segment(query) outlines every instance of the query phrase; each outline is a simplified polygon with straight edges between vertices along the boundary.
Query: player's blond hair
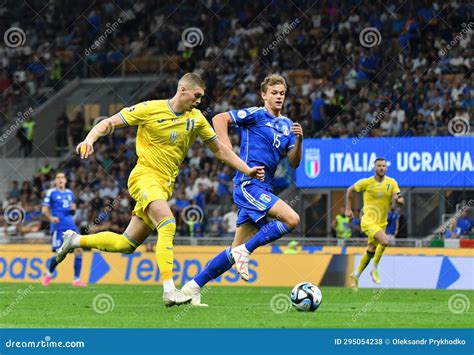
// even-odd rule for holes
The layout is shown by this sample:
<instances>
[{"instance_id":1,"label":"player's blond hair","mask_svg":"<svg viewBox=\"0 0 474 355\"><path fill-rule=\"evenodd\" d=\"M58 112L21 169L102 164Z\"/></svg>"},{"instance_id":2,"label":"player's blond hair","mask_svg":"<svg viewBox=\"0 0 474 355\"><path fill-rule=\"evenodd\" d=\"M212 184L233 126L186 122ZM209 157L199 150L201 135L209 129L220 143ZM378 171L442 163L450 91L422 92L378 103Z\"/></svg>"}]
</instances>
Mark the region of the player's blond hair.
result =
<instances>
[{"instance_id":1,"label":"player's blond hair","mask_svg":"<svg viewBox=\"0 0 474 355\"><path fill-rule=\"evenodd\" d=\"M268 86L278 85L279 84L284 85L286 89L287 87L286 80L281 75L277 74L268 74L262 82L260 86L261 86L261 92L266 92L268 88Z\"/></svg>"},{"instance_id":2,"label":"player's blond hair","mask_svg":"<svg viewBox=\"0 0 474 355\"><path fill-rule=\"evenodd\" d=\"M184 86L188 88L188 89L192 89L196 87L196 86L205 89L205 83L199 74L191 72L192 73L187 73L181 77L178 83L178 86Z\"/></svg>"}]
</instances>

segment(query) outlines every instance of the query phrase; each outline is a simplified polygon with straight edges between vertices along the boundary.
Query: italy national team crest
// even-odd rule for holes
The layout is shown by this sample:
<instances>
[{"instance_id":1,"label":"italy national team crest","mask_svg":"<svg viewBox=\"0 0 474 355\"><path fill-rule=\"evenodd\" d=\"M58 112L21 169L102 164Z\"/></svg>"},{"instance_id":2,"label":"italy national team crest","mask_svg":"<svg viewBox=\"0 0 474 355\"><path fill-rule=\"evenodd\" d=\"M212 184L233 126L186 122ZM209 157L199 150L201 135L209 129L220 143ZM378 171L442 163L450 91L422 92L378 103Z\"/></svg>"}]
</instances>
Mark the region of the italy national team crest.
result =
<instances>
[{"instance_id":1,"label":"italy national team crest","mask_svg":"<svg viewBox=\"0 0 474 355\"><path fill-rule=\"evenodd\" d=\"M316 178L320 173L321 168L320 167L321 164L320 159L320 149L318 148L307 148L309 149L305 149L305 172L308 177L312 179Z\"/></svg>"},{"instance_id":2,"label":"italy national team crest","mask_svg":"<svg viewBox=\"0 0 474 355\"><path fill-rule=\"evenodd\" d=\"M263 193L259 198L262 202L267 203L269 203L271 201L271 197L268 195Z\"/></svg>"}]
</instances>

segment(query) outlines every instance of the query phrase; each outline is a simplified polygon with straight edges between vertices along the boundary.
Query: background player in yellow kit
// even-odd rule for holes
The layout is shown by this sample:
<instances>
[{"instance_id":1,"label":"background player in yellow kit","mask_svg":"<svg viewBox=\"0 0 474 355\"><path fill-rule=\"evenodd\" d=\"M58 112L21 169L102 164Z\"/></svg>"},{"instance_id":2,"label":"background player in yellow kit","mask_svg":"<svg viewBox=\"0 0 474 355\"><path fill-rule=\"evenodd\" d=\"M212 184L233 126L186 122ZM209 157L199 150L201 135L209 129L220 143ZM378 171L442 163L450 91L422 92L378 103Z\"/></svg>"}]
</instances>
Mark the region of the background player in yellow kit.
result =
<instances>
[{"instance_id":1,"label":"background player in yellow kit","mask_svg":"<svg viewBox=\"0 0 474 355\"><path fill-rule=\"evenodd\" d=\"M251 177L264 178L264 168L258 166L251 168L244 162L229 148L220 142L215 132L197 107L204 93L205 85L199 74L188 73L179 80L177 91L174 97L168 100L154 100L140 103L121 111L96 125L87 136L77 147L77 151L84 160L93 153L93 145L98 138L115 128L138 124L136 147L138 158L137 164L129 176L128 187L130 194L136 202L130 223L123 234L107 232L81 236L71 230L64 233L64 242L57 254L57 261L61 262L69 252L80 247L112 252L131 253L156 229L158 234L156 256L164 289L163 299L166 306L187 303L192 299L176 289L172 278L173 258L173 240L176 229L176 223L167 201L171 198L176 176L192 142L198 137L212 150L217 159Z\"/></svg>"},{"instance_id":2,"label":"background player in yellow kit","mask_svg":"<svg viewBox=\"0 0 474 355\"><path fill-rule=\"evenodd\" d=\"M361 179L347 189L345 215L352 218L351 197L353 191L363 192L363 215L361 221L361 229L368 237L368 245L366 253L363 256L358 267L351 276L354 282L353 288L358 289L358 284L359 276L367 266L372 258L374 258L373 268L371 272L372 279L375 283L380 284L380 278L378 270L378 265L389 240L385 232L387 221L388 213L390 206L395 204L404 205L404 200L400 193L400 189L396 180L385 175L387 168L385 159L381 158L377 158L374 163L375 176L367 178Z\"/></svg>"}]
</instances>

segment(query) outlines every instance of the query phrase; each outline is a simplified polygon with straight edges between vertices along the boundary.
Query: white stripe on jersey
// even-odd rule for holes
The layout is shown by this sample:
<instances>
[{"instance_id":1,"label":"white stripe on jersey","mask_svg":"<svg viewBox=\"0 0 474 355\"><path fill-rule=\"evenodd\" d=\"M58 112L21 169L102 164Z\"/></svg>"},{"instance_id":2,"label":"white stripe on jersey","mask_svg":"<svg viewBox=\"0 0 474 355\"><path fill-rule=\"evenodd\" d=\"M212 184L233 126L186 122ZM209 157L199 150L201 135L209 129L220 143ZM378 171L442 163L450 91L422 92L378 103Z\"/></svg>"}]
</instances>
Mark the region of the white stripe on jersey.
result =
<instances>
[{"instance_id":1,"label":"white stripe on jersey","mask_svg":"<svg viewBox=\"0 0 474 355\"><path fill-rule=\"evenodd\" d=\"M260 210L262 210L262 211L266 209L266 206L262 203L256 200L251 194L246 191L244 187L250 183L250 181L246 181L248 182L244 182L241 186L241 190L244 196L247 200L250 203L256 207Z\"/></svg>"}]
</instances>

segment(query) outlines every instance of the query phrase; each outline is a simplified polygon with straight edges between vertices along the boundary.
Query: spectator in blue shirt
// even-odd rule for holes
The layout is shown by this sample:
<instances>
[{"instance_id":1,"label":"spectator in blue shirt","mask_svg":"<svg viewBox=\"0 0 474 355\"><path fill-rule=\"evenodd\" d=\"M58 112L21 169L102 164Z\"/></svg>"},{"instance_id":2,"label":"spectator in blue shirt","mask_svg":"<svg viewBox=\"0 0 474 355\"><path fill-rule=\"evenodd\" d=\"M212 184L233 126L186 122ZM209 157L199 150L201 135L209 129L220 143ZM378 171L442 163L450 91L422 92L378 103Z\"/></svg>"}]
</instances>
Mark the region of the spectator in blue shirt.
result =
<instances>
[{"instance_id":1,"label":"spectator in blue shirt","mask_svg":"<svg viewBox=\"0 0 474 355\"><path fill-rule=\"evenodd\" d=\"M398 234L399 228L399 219L400 217L396 209L397 208L393 208L389 211L388 215L387 220L388 223L385 231L387 235L390 235L396 238Z\"/></svg>"},{"instance_id":2,"label":"spectator in blue shirt","mask_svg":"<svg viewBox=\"0 0 474 355\"><path fill-rule=\"evenodd\" d=\"M354 214L351 222L352 238L358 238L362 237L361 232L361 225L360 210L354 210Z\"/></svg>"},{"instance_id":3,"label":"spectator in blue shirt","mask_svg":"<svg viewBox=\"0 0 474 355\"><path fill-rule=\"evenodd\" d=\"M467 216L467 211L465 208L457 218L455 217L451 220L451 224L450 229L446 232L445 237L450 238L450 237L454 238L458 238L463 235L467 235L471 233L474 226L474 222L471 218Z\"/></svg>"},{"instance_id":4,"label":"spectator in blue shirt","mask_svg":"<svg viewBox=\"0 0 474 355\"><path fill-rule=\"evenodd\" d=\"M323 129L324 125L324 121L325 115L324 111L325 107L325 102L326 96L323 92L322 94L314 99L312 103L312 108L311 112L313 125L313 131L316 133Z\"/></svg>"}]
</instances>

